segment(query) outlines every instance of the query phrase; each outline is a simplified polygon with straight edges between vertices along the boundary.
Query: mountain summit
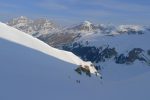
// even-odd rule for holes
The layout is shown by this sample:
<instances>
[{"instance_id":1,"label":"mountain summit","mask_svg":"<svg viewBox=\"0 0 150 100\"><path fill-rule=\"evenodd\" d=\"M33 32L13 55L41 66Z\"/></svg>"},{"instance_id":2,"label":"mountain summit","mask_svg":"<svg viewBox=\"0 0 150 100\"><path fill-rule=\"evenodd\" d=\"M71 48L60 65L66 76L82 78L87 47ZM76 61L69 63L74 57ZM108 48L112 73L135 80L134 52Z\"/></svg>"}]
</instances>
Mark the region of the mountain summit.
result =
<instances>
[{"instance_id":1,"label":"mountain summit","mask_svg":"<svg viewBox=\"0 0 150 100\"><path fill-rule=\"evenodd\" d=\"M75 25L72 27L68 28L68 30L70 30L78 32L90 32L94 31L94 24L93 24L89 21L85 21L77 25Z\"/></svg>"},{"instance_id":2,"label":"mountain summit","mask_svg":"<svg viewBox=\"0 0 150 100\"><path fill-rule=\"evenodd\" d=\"M7 22L7 25L11 26L20 30L21 31L25 32L36 37L37 37L43 34L48 34L53 31L57 30L57 26L52 22L46 19L42 18L34 20L28 19L27 17L21 16L22 17L15 18Z\"/></svg>"}]
</instances>

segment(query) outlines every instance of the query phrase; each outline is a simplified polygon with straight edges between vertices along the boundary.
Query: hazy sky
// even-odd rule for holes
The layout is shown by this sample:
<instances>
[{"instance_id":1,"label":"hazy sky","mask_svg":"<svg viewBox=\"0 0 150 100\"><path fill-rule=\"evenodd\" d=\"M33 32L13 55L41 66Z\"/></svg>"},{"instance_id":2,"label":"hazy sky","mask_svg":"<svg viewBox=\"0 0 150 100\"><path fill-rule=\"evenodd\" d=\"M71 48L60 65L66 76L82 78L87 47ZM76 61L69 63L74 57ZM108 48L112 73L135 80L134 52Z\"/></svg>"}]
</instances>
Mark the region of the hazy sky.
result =
<instances>
[{"instance_id":1,"label":"hazy sky","mask_svg":"<svg viewBox=\"0 0 150 100\"><path fill-rule=\"evenodd\" d=\"M0 0L0 21L5 21L13 17L22 16L20 15L26 16L30 18L42 18L40 17L48 18L52 20L67 24L77 23L82 21L87 20L91 21L95 23L103 23L122 24L137 24L150 25L150 0Z\"/></svg>"}]
</instances>

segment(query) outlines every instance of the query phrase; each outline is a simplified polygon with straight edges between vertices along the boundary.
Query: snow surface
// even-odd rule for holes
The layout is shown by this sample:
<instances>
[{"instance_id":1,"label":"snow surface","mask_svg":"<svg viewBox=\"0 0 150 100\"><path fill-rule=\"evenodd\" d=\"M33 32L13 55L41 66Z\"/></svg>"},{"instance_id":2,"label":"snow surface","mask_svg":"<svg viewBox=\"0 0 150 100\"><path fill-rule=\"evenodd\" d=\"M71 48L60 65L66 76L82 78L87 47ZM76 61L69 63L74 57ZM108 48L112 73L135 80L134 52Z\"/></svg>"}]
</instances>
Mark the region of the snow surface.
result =
<instances>
[{"instance_id":1,"label":"snow surface","mask_svg":"<svg viewBox=\"0 0 150 100\"><path fill-rule=\"evenodd\" d=\"M138 25L120 25L118 28L119 31L127 32L129 28L130 29L135 30L135 31L144 30L144 28L142 26Z\"/></svg>"},{"instance_id":2,"label":"snow surface","mask_svg":"<svg viewBox=\"0 0 150 100\"><path fill-rule=\"evenodd\" d=\"M0 81L1 79L0 86L0 100L149 100L150 98L150 94L149 96L150 90L150 72L148 71L133 77L128 76L126 79L118 81L114 80L100 80L97 76L88 77L84 75L79 75L73 70L77 66L75 61L70 61L65 59L59 55L56 57L54 54L49 54L52 48L48 46L42 42L15 29L11 28L4 24L0 23ZM112 79L110 75L108 79ZM60 57L61 61L57 58ZM70 52L66 57L70 54L72 55ZM81 60L77 60L78 63ZM59 49L57 53L59 54ZM74 57L77 59L79 58ZM77 82L80 81L80 83Z\"/></svg>"},{"instance_id":3,"label":"snow surface","mask_svg":"<svg viewBox=\"0 0 150 100\"><path fill-rule=\"evenodd\" d=\"M107 35L105 34L94 34L82 36L79 40L76 41L78 42L82 41L84 45L85 43L86 45L86 41L89 41L89 45L92 46L97 46L95 47L104 46L108 46L112 48L115 47L115 50L116 48L117 52L122 53L124 53L128 51L128 50L132 50L134 48L142 48L144 50L148 50L150 49L150 45L146 45L149 43L150 43L150 32L145 31L144 34L138 35L140 34L132 34L130 35L126 33L122 34L120 34L116 33Z\"/></svg>"}]
</instances>

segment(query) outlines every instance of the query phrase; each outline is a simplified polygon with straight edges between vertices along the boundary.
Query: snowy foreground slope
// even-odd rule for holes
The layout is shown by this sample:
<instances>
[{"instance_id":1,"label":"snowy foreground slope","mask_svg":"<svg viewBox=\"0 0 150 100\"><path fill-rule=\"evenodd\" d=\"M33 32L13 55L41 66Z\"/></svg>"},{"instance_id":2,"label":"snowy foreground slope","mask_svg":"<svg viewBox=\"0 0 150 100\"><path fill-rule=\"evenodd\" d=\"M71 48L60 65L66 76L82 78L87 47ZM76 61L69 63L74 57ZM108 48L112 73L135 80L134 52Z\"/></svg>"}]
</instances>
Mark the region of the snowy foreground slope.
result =
<instances>
[{"instance_id":1,"label":"snowy foreground slope","mask_svg":"<svg viewBox=\"0 0 150 100\"><path fill-rule=\"evenodd\" d=\"M101 80L97 77L93 75L92 77L88 77L84 75L78 75L74 70L76 66L84 62L72 54L70 59L74 60L72 61L64 59L64 55L59 56L59 50L56 58L53 53L55 52L49 52L52 48L48 46L34 38L14 29L9 27L4 24L0 23L0 81L1 79L0 86L0 100L150 100L149 92L150 94L150 72L148 71L133 77L130 77L124 80L119 81L111 80ZM80 80L80 83L77 83L76 80ZM73 59L75 57L77 61ZM61 59L59 61L58 57ZM53 51L57 51L56 49ZM63 54L65 53L60 53Z\"/></svg>"},{"instance_id":2,"label":"snowy foreground slope","mask_svg":"<svg viewBox=\"0 0 150 100\"><path fill-rule=\"evenodd\" d=\"M19 44L33 49L44 53L57 58L70 63L77 65L84 65L82 66L86 65L90 66L91 64L90 62L86 62L82 61L79 57L75 56L73 53L61 50L59 50L49 46L41 41L37 39L32 37L32 36L26 34L14 28L12 28L6 25L1 23L1 35L0 35L2 39L5 39ZM93 68L91 68L91 73L93 73L97 71Z\"/></svg>"}]
</instances>

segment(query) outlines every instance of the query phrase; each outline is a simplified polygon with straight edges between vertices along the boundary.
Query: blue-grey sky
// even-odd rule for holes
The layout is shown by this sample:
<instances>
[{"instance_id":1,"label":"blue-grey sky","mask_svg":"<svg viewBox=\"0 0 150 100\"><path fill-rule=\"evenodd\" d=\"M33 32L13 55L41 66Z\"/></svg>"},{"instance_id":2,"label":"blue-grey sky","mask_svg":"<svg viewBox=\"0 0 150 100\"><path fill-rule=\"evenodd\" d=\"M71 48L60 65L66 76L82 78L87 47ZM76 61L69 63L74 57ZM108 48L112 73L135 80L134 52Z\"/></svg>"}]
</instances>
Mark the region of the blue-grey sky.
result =
<instances>
[{"instance_id":1,"label":"blue-grey sky","mask_svg":"<svg viewBox=\"0 0 150 100\"><path fill-rule=\"evenodd\" d=\"M95 23L103 23L122 24L135 24L150 25L150 0L0 0L0 21L6 21L11 18L23 15L24 16L26 16L30 18L48 18L51 20L57 21L61 23L70 24L77 23L82 21L87 20L91 21Z\"/></svg>"}]
</instances>

